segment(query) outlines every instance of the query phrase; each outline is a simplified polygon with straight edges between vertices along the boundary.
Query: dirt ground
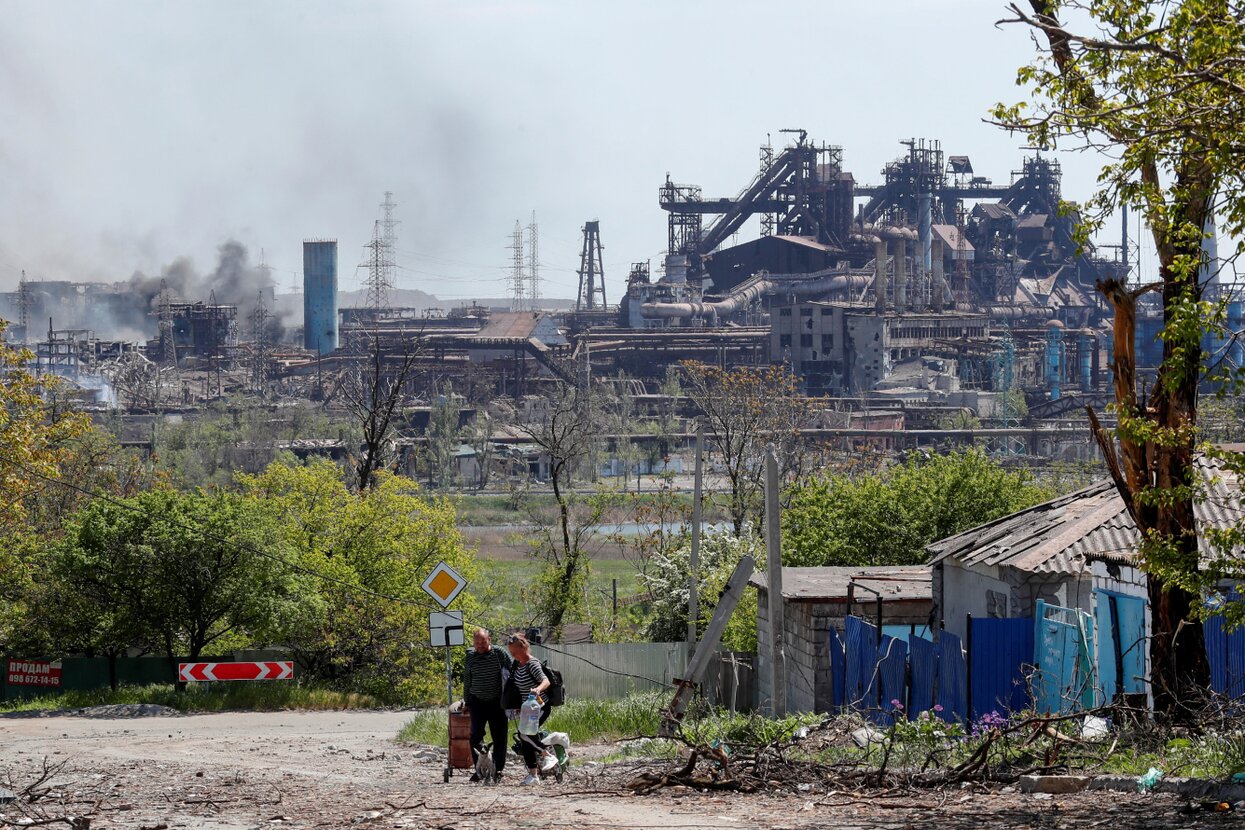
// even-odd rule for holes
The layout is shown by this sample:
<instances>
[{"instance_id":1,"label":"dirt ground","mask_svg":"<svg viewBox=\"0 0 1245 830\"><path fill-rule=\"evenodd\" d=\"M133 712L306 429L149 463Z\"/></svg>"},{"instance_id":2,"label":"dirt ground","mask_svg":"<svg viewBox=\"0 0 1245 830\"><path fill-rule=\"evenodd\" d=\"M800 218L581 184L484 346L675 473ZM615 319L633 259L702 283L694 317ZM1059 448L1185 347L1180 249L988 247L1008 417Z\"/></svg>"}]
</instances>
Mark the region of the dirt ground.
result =
<instances>
[{"instance_id":1,"label":"dirt ground","mask_svg":"<svg viewBox=\"0 0 1245 830\"><path fill-rule=\"evenodd\" d=\"M238 830L245 828L434 828L462 830L559 826L570 828L879 828L1157 828L1241 826L1245 814L1182 813L1182 803L1171 797L1089 792L1072 796L1035 796L970 789L902 794L827 792L740 795L666 791L650 796L634 796L622 786L637 772L637 763L582 762L564 784L548 782L537 788L518 787L517 764L497 787L473 785L461 773L443 784L443 753L424 748L401 746L391 740L409 714L397 712L257 713L123 717L125 709L91 715L0 716L0 784L19 792L36 779L46 763L65 764L35 804L0 803L0 826L43 826L83 828ZM586 747L577 758L603 758L610 747ZM45 821L88 815L90 824Z\"/></svg>"}]
</instances>

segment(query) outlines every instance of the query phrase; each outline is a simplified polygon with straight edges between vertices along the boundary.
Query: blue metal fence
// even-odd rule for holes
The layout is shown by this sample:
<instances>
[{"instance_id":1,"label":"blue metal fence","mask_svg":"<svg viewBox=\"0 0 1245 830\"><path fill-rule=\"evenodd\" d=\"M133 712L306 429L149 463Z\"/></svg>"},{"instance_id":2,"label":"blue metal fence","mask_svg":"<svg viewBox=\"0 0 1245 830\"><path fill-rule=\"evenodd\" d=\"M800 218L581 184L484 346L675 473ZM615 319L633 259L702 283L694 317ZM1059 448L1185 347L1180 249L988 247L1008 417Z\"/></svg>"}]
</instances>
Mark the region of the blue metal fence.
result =
<instances>
[{"instance_id":1,"label":"blue metal fence","mask_svg":"<svg viewBox=\"0 0 1245 830\"><path fill-rule=\"evenodd\" d=\"M1239 627L1234 630L1229 631L1222 616L1215 616L1206 620L1203 628L1210 671L1211 686L1214 691L1234 699L1245 698L1245 627Z\"/></svg>"},{"instance_id":2,"label":"blue metal fence","mask_svg":"<svg viewBox=\"0 0 1245 830\"><path fill-rule=\"evenodd\" d=\"M941 718L948 722L964 721L968 713L967 700L966 666L961 642L959 637L947 631L942 631L937 642L939 654L938 689L937 703L943 708L938 713Z\"/></svg>"},{"instance_id":3,"label":"blue metal fence","mask_svg":"<svg viewBox=\"0 0 1245 830\"><path fill-rule=\"evenodd\" d=\"M1003 714L1021 711L1030 706L1028 679L1033 659L1034 633L1033 621L1028 618L997 619L993 618L977 619L969 619L969 691L971 719L975 720L992 712Z\"/></svg>"}]
</instances>

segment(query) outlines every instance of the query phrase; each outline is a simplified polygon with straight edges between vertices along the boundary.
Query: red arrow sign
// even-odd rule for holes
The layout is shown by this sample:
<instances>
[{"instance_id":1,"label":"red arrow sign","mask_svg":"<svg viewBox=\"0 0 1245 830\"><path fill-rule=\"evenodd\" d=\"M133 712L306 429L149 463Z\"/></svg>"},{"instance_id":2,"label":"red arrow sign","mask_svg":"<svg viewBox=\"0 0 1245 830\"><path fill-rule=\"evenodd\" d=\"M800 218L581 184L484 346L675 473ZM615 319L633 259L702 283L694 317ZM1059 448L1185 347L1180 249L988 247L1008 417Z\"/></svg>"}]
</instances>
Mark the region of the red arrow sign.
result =
<instances>
[{"instance_id":1,"label":"red arrow sign","mask_svg":"<svg viewBox=\"0 0 1245 830\"><path fill-rule=\"evenodd\" d=\"M247 662L204 662L179 664L179 679L188 682L250 680L287 680L293 677L293 661Z\"/></svg>"}]
</instances>

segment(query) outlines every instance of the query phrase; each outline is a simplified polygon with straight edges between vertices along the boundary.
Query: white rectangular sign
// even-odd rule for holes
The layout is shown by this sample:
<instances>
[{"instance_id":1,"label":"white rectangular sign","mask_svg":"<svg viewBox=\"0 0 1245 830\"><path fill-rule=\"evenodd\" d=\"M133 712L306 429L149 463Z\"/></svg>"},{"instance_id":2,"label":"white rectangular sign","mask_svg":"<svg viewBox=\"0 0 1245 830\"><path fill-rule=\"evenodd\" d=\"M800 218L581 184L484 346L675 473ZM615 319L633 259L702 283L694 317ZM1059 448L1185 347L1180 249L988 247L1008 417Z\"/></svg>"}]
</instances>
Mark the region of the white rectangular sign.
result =
<instances>
[{"instance_id":1,"label":"white rectangular sign","mask_svg":"<svg viewBox=\"0 0 1245 830\"><path fill-rule=\"evenodd\" d=\"M462 611L451 611L447 612L431 612L429 618L430 644L435 647L450 646L461 646L465 644L464 619Z\"/></svg>"}]
</instances>

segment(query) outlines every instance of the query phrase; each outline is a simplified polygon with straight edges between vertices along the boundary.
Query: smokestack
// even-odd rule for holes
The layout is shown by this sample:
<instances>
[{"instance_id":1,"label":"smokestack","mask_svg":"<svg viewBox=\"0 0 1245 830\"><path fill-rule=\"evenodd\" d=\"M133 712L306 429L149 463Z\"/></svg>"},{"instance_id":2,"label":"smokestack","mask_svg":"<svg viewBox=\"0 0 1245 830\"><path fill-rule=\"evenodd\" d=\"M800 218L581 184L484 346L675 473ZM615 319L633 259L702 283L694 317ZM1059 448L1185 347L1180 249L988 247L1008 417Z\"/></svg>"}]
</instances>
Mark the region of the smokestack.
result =
<instances>
[{"instance_id":1,"label":"smokestack","mask_svg":"<svg viewBox=\"0 0 1245 830\"><path fill-rule=\"evenodd\" d=\"M920 270L922 286L930 283L932 267L932 193L925 192L918 195L918 229L921 252L921 266Z\"/></svg>"},{"instance_id":2,"label":"smokestack","mask_svg":"<svg viewBox=\"0 0 1245 830\"><path fill-rule=\"evenodd\" d=\"M875 308L878 313L884 312L887 304L887 245L886 240L880 237L874 237L875 257L875 279L874 283L875 299Z\"/></svg>"},{"instance_id":3,"label":"smokestack","mask_svg":"<svg viewBox=\"0 0 1245 830\"><path fill-rule=\"evenodd\" d=\"M337 280L337 240L305 240L304 245L304 348L317 351L321 355L330 353L338 347Z\"/></svg>"}]
</instances>

